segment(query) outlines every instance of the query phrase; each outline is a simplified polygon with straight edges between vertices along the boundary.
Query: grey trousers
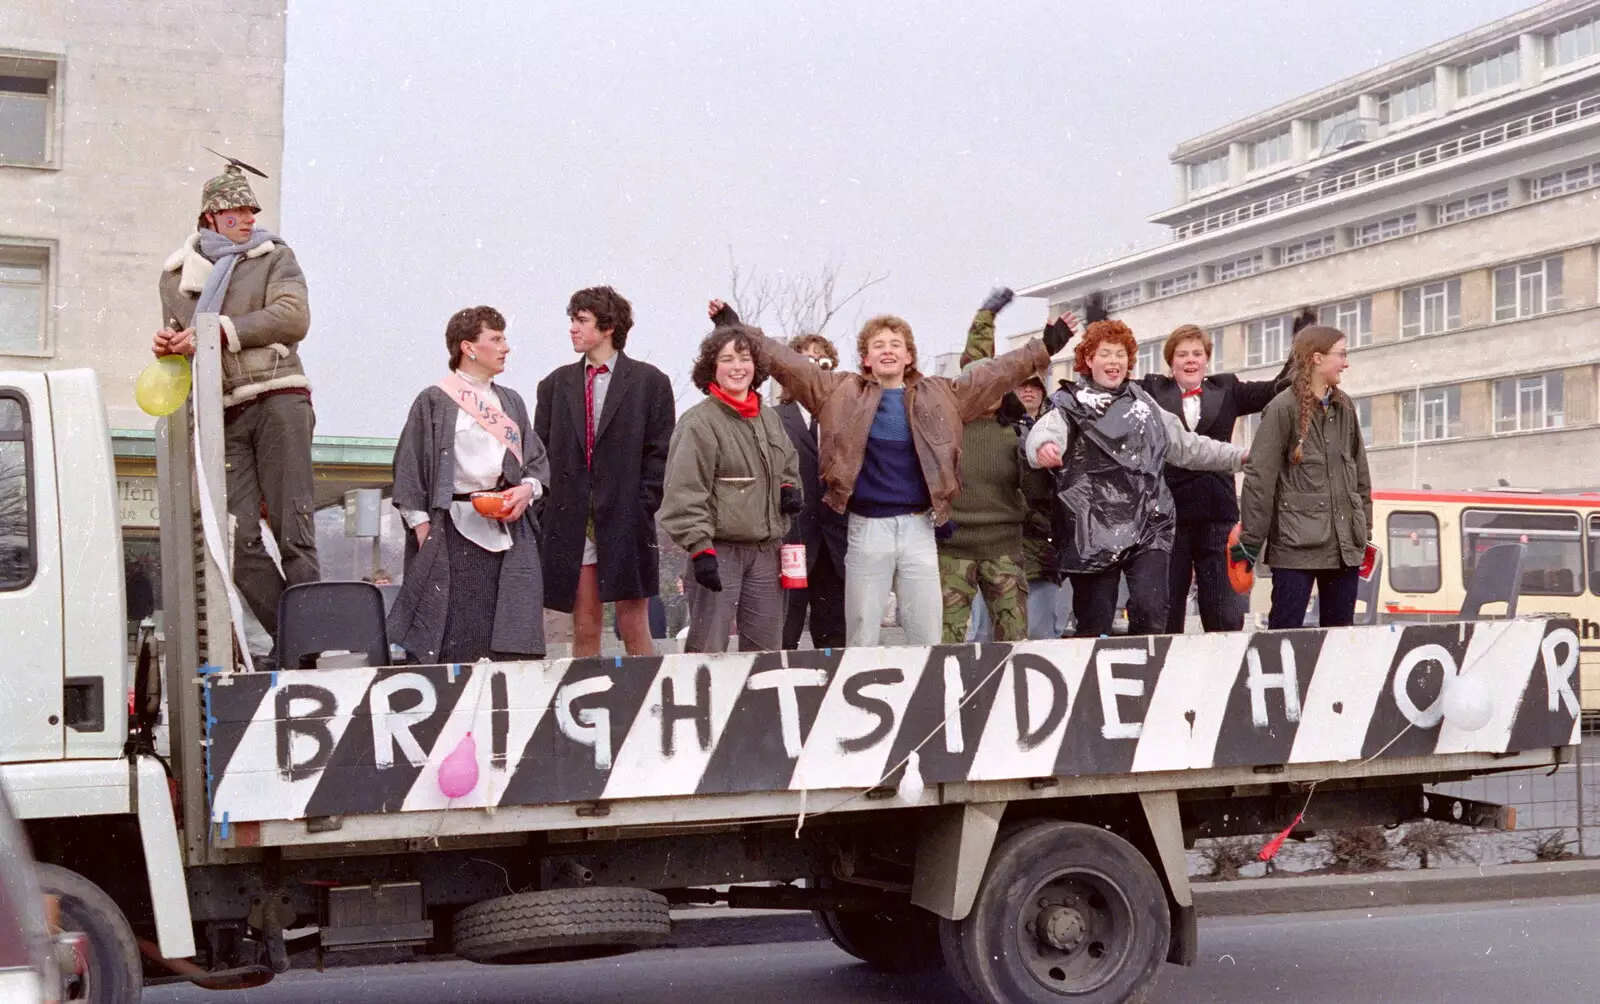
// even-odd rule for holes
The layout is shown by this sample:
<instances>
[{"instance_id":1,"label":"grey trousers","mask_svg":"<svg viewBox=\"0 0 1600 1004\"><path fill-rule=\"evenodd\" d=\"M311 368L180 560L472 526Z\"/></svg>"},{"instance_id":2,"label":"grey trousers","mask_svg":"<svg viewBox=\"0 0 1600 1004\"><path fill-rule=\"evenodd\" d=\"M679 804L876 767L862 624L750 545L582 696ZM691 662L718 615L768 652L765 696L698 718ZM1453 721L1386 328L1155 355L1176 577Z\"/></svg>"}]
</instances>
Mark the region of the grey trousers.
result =
<instances>
[{"instance_id":1,"label":"grey trousers","mask_svg":"<svg viewBox=\"0 0 1600 1004\"><path fill-rule=\"evenodd\" d=\"M684 652L719 653L727 651L730 636L737 625L740 652L781 650L785 603L779 580L779 542L763 545L743 545L714 540L722 591L713 592L702 587L689 574L686 589L690 622Z\"/></svg>"},{"instance_id":2,"label":"grey trousers","mask_svg":"<svg viewBox=\"0 0 1600 1004\"><path fill-rule=\"evenodd\" d=\"M277 394L229 409L225 419L225 459L228 512L236 518L233 569L234 583L264 629L276 640L278 599L285 585L316 581L320 578L314 527L314 486L311 451L315 419L310 398L301 394ZM260 530L262 504L283 564L282 577L265 547Z\"/></svg>"}]
</instances>

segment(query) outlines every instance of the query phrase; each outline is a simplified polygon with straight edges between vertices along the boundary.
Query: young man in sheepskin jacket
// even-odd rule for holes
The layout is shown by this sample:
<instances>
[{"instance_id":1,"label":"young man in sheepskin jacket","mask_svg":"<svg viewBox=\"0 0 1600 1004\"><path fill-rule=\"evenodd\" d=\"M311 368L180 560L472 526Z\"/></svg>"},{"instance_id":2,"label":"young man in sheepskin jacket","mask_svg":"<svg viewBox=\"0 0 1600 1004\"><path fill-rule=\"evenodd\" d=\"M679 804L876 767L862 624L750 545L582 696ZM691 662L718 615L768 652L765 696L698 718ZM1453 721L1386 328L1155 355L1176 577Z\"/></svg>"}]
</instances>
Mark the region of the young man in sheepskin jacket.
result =
<instances>
[{"instance_id":1,"label":"young man in sheepskin jacket","mask_svg":"<svg viewBox=\"0 0 1600 1004\"><path fill-rule=\"evenodd\" d=\"M193 317L198 313L218 312L221 322L226 483L229 514L235 517L234 578L241 595L268 634L276 638L278 599L285 585L314 581L320 578L313 523L314 491L311 450L314 421L310 386L296 349L308 330L310 318L305 279L294 253L282 239L255 224L259 205L237 161L205 184L196 232L166 261L159 284L164 327L153 338L155 355L194 353ZM262 506L282 560L282 574L267 551L260 531Z\"/></svg>"}]
</instances>

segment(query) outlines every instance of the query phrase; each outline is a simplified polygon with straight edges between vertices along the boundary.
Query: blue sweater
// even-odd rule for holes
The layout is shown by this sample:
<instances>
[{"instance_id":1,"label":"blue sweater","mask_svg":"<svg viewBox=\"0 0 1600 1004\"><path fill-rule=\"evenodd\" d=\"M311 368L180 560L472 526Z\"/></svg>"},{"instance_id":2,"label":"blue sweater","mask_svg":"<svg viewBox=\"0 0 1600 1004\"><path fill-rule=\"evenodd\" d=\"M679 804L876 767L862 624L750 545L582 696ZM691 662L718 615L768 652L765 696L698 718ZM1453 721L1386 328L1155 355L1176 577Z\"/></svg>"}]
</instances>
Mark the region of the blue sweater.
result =
<instances>
[{"instance_id":1,"label":"blue sweater","mask_svg":"<svg viewBox=\"0 0 1600 1004\"><path fill-rule=\"evenodd\" d=\"M914 447L904 399L904 388L884 389L871 426L861 469L857 477L848 507L850 511L869 518L891 517L922 511L931 507L931 499Z\"/></svg>"}]
</instances>

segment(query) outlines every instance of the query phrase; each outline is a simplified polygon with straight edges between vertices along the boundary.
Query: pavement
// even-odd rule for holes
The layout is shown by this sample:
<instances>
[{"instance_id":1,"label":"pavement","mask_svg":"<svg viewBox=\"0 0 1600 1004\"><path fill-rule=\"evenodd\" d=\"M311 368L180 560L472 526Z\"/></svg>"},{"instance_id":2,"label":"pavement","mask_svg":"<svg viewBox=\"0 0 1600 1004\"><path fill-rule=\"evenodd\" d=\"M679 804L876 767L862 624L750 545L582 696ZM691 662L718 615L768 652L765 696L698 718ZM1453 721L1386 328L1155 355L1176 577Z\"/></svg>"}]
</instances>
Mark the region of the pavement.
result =
<instances>
[{"instance_id":1,"label":"pavement","mask_svg":"<svg viewBox=\"0 0 1600 1004\"><path fill-rule=\"evenodd\" d=\"M1223 918L1501 901L1515 902L1600 894L1600 858L1567 861L1333 875L1304 875L1191 883L1197 910L1201 918ZM808 912L707 907L675 911L671 947L695 948L814 941L828 937Z\"/></svg>"},{"instance_id":2,"label":"pavement","mask_svg":"<svg viewBox=\"0 0 1600 1004\"><path fill-rule=\"evenodd\" d=\"M1535 1001L1539 1004L1593 1004L1600 989L1600 953L1594 952L1592 931L1600 930L1600 897L1483 904L1471 910L1435 906L1328 912L1290 917L1211 918L1200 923L1201 957L1194 968L1163 967L1148 1001L1152 1004L1448 1004L1485 1001ZM224 1000L250 1004L662 1004L968 1004L941 971L904 977L875 973L826 942L644 952L608 960L537 967L495 967L453 961L287 973L265 987L222 995L190 987L146 990L145 1004L196 1004Z\"/></svg>"}]
</instances>

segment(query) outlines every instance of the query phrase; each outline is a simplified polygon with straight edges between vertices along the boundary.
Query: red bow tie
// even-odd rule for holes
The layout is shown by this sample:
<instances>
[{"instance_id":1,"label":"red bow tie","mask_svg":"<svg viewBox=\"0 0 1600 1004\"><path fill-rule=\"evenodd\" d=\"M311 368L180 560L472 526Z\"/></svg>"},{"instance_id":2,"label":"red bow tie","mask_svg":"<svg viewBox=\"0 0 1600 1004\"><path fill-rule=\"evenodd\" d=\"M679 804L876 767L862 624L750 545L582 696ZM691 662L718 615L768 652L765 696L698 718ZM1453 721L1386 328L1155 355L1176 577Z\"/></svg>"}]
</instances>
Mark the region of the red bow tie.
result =
<instances>
[{"instance_id":1,"label":"red bow tie","mask_svg":"<svg viewBox=\"0 0 1600 1004\"><path fill-rule=\"evenodd\" d=\"M1195 389L1184 391L1182 393L1182 398L1186 399L1192 397L1197 397L1201 395L1202 389L1203 388L1197 387Z\"/></svg>"}]
</instances>

